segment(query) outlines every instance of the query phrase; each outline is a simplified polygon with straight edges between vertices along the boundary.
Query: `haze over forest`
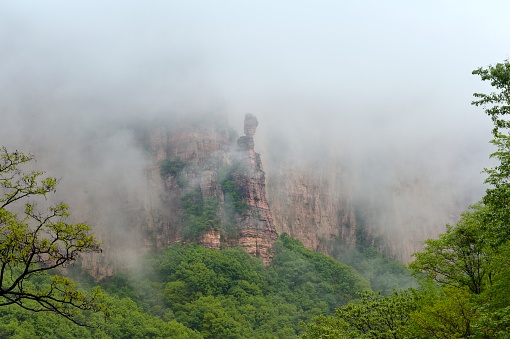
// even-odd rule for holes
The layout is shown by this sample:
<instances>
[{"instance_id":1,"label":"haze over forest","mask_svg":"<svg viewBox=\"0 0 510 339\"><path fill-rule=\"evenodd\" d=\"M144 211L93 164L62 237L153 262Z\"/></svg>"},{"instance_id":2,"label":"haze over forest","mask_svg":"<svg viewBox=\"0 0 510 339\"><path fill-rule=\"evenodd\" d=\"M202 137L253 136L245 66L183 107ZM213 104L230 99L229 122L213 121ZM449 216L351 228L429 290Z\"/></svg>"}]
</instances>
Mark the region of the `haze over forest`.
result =
<instances>
[{"instance_id":1,"label":"haze over forest","mask_svg":"<svg viewBox=\"0 0 510 339\"><path fill-rule=\"evenodd\" d=\"M134 1L53 1L37 2L0 2L0 144L36 154L40 168L61 179L60 194L72 204L74 196L108 199L114 191L135 199L144 181L144 169L148 161L134 142L129 126L135 123L179 115L226 114L231 124L240 132L245 112L256 114L259 122L255 148L262 154L269 176L275 159L290 155L305 162L340 161L363 174L369 185L383 185L401 172L437 183L448 182L454 187L451 194L464 194L469 204L478 200L483 192L481 170L489 165L491 123L481 110L470 106L472 93L487 90L471 70L508 58L507 47L510 43L509 4L505 1L430 1L425 3L362 1L348 3L291 1L242 3L233 1L152 1L149 5Z\"/></svg>"}]
</instances>

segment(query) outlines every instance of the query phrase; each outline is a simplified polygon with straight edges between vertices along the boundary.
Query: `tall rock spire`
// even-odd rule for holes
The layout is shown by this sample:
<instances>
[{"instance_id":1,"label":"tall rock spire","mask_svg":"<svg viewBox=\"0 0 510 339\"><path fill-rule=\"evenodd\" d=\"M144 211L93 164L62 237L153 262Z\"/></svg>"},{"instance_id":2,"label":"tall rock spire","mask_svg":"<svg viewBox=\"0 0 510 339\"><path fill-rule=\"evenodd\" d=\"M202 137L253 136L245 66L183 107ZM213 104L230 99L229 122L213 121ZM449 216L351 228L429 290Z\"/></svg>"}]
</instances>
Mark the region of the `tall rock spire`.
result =
<instances>
[{"instance_id":1,"label":"tall rock spire","mask_svg":"<svg viewBox=\"0 0 510 339\"><path fill-rule=\"evenodd\" d=\"M273 256L272 251L272 246L277 237L272 215L266 197L265 177L260 156L254 149L254 136L258 122L255 116L251 114L246 114L245 118L244 127L245 136L241 136L238 140L239 152L243 170L236 173L234 177L235 180L244 193L244 199L249 208L241 219L239 245L245 248L251 254L261 258L266 266L269 264Z\"/></svg>"}]
</instances>

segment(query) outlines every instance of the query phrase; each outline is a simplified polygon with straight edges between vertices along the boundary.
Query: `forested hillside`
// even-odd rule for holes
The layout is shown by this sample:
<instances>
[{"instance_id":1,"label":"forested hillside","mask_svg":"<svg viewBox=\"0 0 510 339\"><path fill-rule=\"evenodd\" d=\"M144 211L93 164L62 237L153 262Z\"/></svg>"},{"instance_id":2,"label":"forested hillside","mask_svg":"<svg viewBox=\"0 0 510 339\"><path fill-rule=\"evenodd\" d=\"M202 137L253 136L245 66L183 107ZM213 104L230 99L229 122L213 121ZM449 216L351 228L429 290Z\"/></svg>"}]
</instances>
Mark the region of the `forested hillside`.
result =
<instances>
[{"instance_id":1,"label":"forested hillside","mask_svg":"<svg viewBox=\"0 0 510 339\"><path fill-rule=\"evenodd\" d=\"M136 270L121 273L99 282L104 294L102 301L108 308L107 314L88 314L87 327L82 327L51 313L34 313L16 306L0 307L0 336L7 338L240 338L296 338L304 329L303 324L318 315L333 315L335 309L358 297L358 293L371 290L369 282L354 269L322 254L309 251L298 241L284 234L275 243L275 255L270 267L264 267L262 261L237 248L215 250L196 245L174 245L145 257ZM82 286L86 291L97 284L76 265L67 272L77 280L82 281ZM43 284L48 275L33 281L34 285Z\"/></svg>"}]
</instances>

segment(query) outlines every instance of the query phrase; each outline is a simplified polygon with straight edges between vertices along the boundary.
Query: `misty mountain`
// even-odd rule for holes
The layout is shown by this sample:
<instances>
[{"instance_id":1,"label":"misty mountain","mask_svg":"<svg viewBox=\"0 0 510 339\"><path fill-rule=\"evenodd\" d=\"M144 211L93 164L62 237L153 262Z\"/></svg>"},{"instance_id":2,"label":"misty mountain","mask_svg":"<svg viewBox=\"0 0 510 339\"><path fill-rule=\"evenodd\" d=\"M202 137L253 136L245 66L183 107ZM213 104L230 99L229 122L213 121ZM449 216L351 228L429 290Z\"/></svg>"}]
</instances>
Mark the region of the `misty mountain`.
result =
<instances>
[{"instance_id":1,"label":"misty mountain","mask_svg":"<svg viewBox=\"0 0 510 339\"><path fill-rule=\"evenodd\" d=\"M260 156L256 151L260 135L254 133L265 125L252 115L246 115L244 131L235 131L224 115L217 113L198 115L171 114L157 119L126 120L121 128L107 125L92 132L76 133L81 142L72 145L74 152L67 150L67 157L39 148L39 163L61 174L61 188L56 197L70 203L74 218L91 223L104 248L103 253L86 256L81 264L98 279L109 276L122 269L135 266L139 257L152 249L165 247L173 243L197 243L212 248L240 246L269 265L272 257L272 246L278 234L286 233L300 240L307 248L334 256L341 261L347 249L361 245L375 248L390 258L406 263L413 252L421 250L423 241L440 233L446 223L454 223L461 212L476 199L476 192L469 187L463 187L457 178L426 176L426 170L416 172L396 162L387 163L376 157L360 167L345 159L329 158L319 150L305 162L290 150L286 153L279 147L266 149L270 153Z\"/></svg>"},{"instance_id":2,"label":"misty mountain","mask_svg":"<svg viewBox=\"0 0 510 339\"><path fill-rule=\"evenodd\" d=\"M480 84L470 73L472 69L505 56L509 33L505 15L508 3L471 3L458 6L452 2L381 4L370 0L353 3L324 2L320 5L295 2L244 4L210 3L202 0L183 3L154 2L151 6L141 6L134 1L71 3L63 1L30 5L21 1L0 4L0 145L32 152L49 175L60 178L58 198L70 203L76 220L91 222L100 236L129 248L148 247L177 239L182 189L171 178L161 179L159 167L162 160L194 163L184 168L185 177L203 177L190 171L211 156L203 150L216 147L222 164L233 161L227 155L243 129L244 112L256 114L260 124L255 140L266 178L267 199L276 231L296 235L307 247L329 253L335 252L335 243L355 244L361 242L378 247L389 256L406 262L423 239L435 236L447 222L455 221L460 211L483 196L480 173L488 165L490 123L470 106L471 94L479 90ZM172 151L179 143L193 145L189 140L210 141L200 152ZM131 261L131 250L118 250L114 260ZM208 175L216 176L220 165L212 165ZM221 198L221 177L213 195Z\"/></svg>"}]
</instances>

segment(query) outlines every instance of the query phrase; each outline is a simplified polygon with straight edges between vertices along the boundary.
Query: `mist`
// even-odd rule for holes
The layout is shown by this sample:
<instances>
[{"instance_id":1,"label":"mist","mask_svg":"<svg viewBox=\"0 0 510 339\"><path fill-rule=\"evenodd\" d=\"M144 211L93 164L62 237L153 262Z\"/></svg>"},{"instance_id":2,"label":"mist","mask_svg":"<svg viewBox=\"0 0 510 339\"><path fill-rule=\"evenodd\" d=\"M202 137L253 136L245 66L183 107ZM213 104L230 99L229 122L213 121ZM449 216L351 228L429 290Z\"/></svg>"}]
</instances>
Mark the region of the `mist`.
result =
<instances>
[{"instance_id":1,"label":"mist","mask_svg":"<svg viewBox=\"0 0 510 339\"><path fill-rule=\"evenodd\" d=\"M61 179L59 194L74 207L98 208L91 200L110 201L119 194L131 203L141 200L145 181L144 170L150 161L136 143L130 127L133 123L169 118L176 115L222 114L240 133L245 112L255 114L259 121L255 148L261 153L269 176L278 162L288 159L300 163L341 162L363 177L366 186L393 184L396 178L423 178L436 184L453 183L456 188L451 194L466 194L466 203L473 203L483 195L483 168L489 166L491 122L480 109L471 107L472 93L489 90L470 71L508 58L510 41L509 3L505 1L429 1L424 3L363 1L354 2L320 1L239 2L233 1L153 1L144 5L136 1L37 1L0 2L0 144L34 154L38 160L36 166ZM114 204L100 208L104 220L114 220L122 228L122 208Z\"/></svg>"}]
</instances>

